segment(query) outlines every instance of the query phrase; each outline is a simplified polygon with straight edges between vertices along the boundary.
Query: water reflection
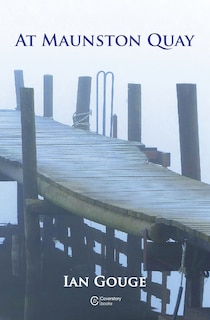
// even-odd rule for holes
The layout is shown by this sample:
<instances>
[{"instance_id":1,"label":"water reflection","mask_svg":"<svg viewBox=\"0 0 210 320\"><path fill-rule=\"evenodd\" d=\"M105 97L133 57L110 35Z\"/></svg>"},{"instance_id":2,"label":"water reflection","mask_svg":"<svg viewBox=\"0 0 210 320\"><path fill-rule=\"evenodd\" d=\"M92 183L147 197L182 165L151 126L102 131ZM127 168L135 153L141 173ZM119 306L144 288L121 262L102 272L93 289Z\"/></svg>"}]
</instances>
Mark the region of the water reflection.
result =
<instances>
[{"instance_id":1,"label":"water reflection","mask_svg":"<svg viewBox=\"0 0 210 320\"><path fill-rule=\"evenodd\" d=\"M24 268L20 268L20 259L19 255L21 252L19 244L20 238L18 234L18 226L9 224L0 225L1 234L0 234L0 319L8 320L32 320L37 319L66 320L72 319L79 320L85 317L89 319L138 320L144 319L153 320L159 319L157 311L160 312L161 301L151 295L151 304L148 304L147 292L141 290L141 302L140 299L140 293L134 288L99 288L93 285L93 278L103 270L101 268L90 266L88 260L82 259L83 263L70 263L72 257L73 251L66 250L63 246L59 246L59 242L53 241L46 243L42 251L42 282L41 291L38 297L40 302L36 308L37 315L32 314L30 317L24 319L24 306L25 302L28 297L25 297L25 283ZM167 276L167 288L172 288L170 296L170 301L166 309L166 314L173 314L180 282L180 274L173 271L172 276ZM89 277L90 279L88 287L76 288L64 288L64 275L69 275L70 278ZM95 297L100 300L100 297L118 297L122 298L120 302L115 302L111 305L102 304L91 304L91 297ZM153 271L151 280L155 283L161 285L161 279L162 273ZM96 244L93 251L97 254L101 254L102 249ZM183 311L184 294L183 293L182 302L179 314ZM140 272L139 275L148 277L147 272ZM116 273L116 276L126 276L127 273ZM126 263L122 263L122 270L126 267ZM70 230L67 235L71 235ZM204 297L209 296L204 293ZM150 306L155 307L152 310Z\"/></svg>"},{"instance_id":2,"label":"water reflection","mask_svg":"<svg viewBox=\"0 0 210 320\"><path fill-rule=\"evenodd\" d=\"M72 319L78 320L86 318L91 319L97 319L106 320L104 319L122 320L149 319L147 320L157 319L157 314L152 311L144 302L140 302L132 293L131 288L98 288L92 284L93 274L87 274L87 270L85 265L81 266L75 266L75 268L70 270L67 263L65 265L65 258L61 256L59 251L50 252L51 254L45 252L43 263L43 270L42 289L40 293L40 303L38 307L39 319L63 320ZM13 273L11 254L12 248L12 237L5 237L0 246L0 285L1 289L0 294L0 316L3 319L19 320L24 318L24 309L25 293L25 277ZM89 286L81 288L64 288L64 274L68 274L72 277L78 278L82 273L90 277ZM90 298L94 296L102 300L100 297L104 297L105 303L107 297L119 297L123 299L119 301L114 301L112 305L100 304L95 305L90 303ZM25 320L37 319L37 315L33 315ZM10 228L5 226L7 233Z\"/></svg>"}]
</instances>

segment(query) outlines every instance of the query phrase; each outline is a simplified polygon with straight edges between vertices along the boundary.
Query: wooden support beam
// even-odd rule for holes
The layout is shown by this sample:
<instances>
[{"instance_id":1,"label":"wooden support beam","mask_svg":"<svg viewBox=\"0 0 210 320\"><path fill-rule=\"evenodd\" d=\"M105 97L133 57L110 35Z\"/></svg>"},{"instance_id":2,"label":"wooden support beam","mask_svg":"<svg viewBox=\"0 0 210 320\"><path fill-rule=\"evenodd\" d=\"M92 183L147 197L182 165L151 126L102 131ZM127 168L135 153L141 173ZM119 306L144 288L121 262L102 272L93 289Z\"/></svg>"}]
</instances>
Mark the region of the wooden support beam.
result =
<instances>
[{"instance_id":1,"label":"wooden support beam","mask_svg":"<svg viewBox=\"0 0 210 320\"><path fill-rule=\"evenodd\" d=\"M24 200L23 189L23 185L19 183L17 183L17 216L18 224L20 228L22 236L24 233Z\"/></svg>"},{"instance_id":2,"label":"wooden support beam","mask_svg":"<svg viewBox=\"0 0 210 320\"><path fill-rule=\"evenodd\" d=\"M106 272L107 276L111 276L111 275L115 274L114 256L114 240L115 238L114 233L114 229L112 228L106 227L106 257L105 261L106 265Z\"/></svg>"},{"instance_id":3,"label":"wooden support beam","mask_svg":"<svg viewBox=\"0 0 210 320\"><path fill-rule=\"evenodd\" d=\"M5 224L7 225L1 225L0 228L0 237L11 237L11 236L19 231L19 226L10 224Z\"/></svg>"},{"instance_id":4,"label":"wooden support beam","mask_svg":"<svg viewBox=\"0 0 210 320\"><path fill-rule=\"evenodd\" d=\"M29 88L21 88L20 91L21 113L22 143L22 152L23 172L24 199L34 199L38 198L37 172L36 148L35 129L35 125L34 102L34 93L33 89Z\"/></svg>"},{"instance_id":5,"label":"wooden support beam","mask_svg":"<svg viewBox=\"0 0 210 320\"><path fill-rule=\"evenodd\" d=\"M0 174L0 181L14 181L12 179L5 175L1 173Z\"/></svg>"},{"instance_id":6,"label":"wooden support beam","mask_svg":"<svg viewBox=\"0 0 210 320\"><path fill-rule=\"evenodd\" d=\"M172 242L162 243L150 242L146 242L146 244L144 248L144 269L147 271L178 271L180 268L182 252L182 247L180 243Z\"/></svg>"},{"instance_id":7,"label":"wooden support beam","mask_svg":"<svg viewBox=\"0 0 210 320\"><path fill-rule=\"evenodd\" d=\"M179 119L180 146L181 152L181 160L182 174L188 177L195 179L200 180L200 164L199 145L198 124L197 105L197 101L196 84L177 84L178 111Z\"/></svg>"},{"instance_id":8,"label":"wooden support beam","mask_svg":"<svg viewBox=\"0 0 210 320\"><path fill-rule=\"evenodd\" d=\"M20 88L23 88L24 87L23 70L15 70L14 72L15 82L16 98L16 110L20 110Z\"/></svg>"},{"instance_id":9,"label":"wooden support beam","mask_svg":"<svg viewBox=\"0 0 210 320\"><path fill-rule=\"evenodd\" d=\"M6 160L5 162L5 159L0 159L0 168L3 180L5 177L6 181L17 181L21 183L23 182L22 169L19 162L17 161L12 161Z\"/></svg>"},{"instance_id":10,"label":"wooden support beam","mask_svg":"<svg viewBox=\"0 0 210 320\"><path fill-rule=\"evenodd\" d=\"M146 241L144 247L144 266L145 270L150 271L178 271L180 268L182 253L182 247L180 242L167 242L163 243L151 242ZM194 247L188 244L187 246L185 258L185 267L187 271L189 276L195 271L199 271L201 273L207 270L210 270L210 253L200 249Z\"/></svg>"},{"instance_id":11,"label":"wooden support beam","mask_svg":"<svg viewBox=\"0 0 210 320\"><path fill-rule=\"evenodd\" d=\"M170 167L171 163L171 154L166 152L158 151L157 154L157 164L159 164L163 166L164 167Z\"/></svg>"},{"instance_id":12,"label":"wooden support beam","mask_svg":"<svg viewBox=\"0 0 210 320\"><path fill-rule=\"evenodd\" d=\"M154 163L162 165L164 167L169 167L170 165L170 153L164 152L157 150L157 148L151 147L144 147L140 149L145 153L145 154L148 158L149 161Z\"/></svg>"},{"instance_id":13,"label":"wooden support beam","mask_svg":"<svg viewBox=\"0 0 210 320\"><path fill-rule=\"evenodd\" d=\"M200 308L202 307L203 295L203 279L201 276L200 271L196 271L194 272L188 276L187 274L186 277L186 281L185 308Z\"/></svg>"},{"instance_id":14,"label":"wooden support beam","mask_svg":"<svg viewBox=\"0 0 210 320\"><path fill-rule=\"evenodd\" d=\"M85 76L81 77L79 77L78 85L77 98L76 111L73 118L74 126L81 129L89 130L89 125L90 105L91 84L91 77Z\"/></svg>"},{"instance_id":15,"label":"wooden support beam","mask_svg":"<svg viewBox=\"0 0 210 320\"><path fill-rule=\"evenodd\" d=\"M88 271L88 262L87 247L86 247L84 239L85 235L84 231L85 229L84 223L84 219L81 217L75 215L71 215L68 220L70 221L71 239L72 253L72 257L73 263L75 270L86 270L87 273Z\"/></svg>"},{"instance_id":16,"label":"wooden support beam","mask_svg":"<svg viewBox=\"0 0 210 320\"><path fill-rule=\"evenodd\" d=\"M94 200L91 204L91 202L87 202L83 197L81 198L77 195L71 192L70 190L66 192L64 190L61 186L53 184L45 177L43 176L38 179L40 193L46 199L59 207L69 211L75 214L94 221L116 229L135 235L140 236L142 235L144 230L146 229L150 230L154 223L153 221L148 221L139 219L131 215L129 215L129 211L113 206L108 207L103 203L99 203L97 206Z\"/></svg>"},{"instance_id":17,"label":"wooden support beam","mask_svg":"<svg viewBox=\"0 0 210 320\"><path fill-rule=\"evenodd\" d=\"M184 320L209 320L210 318L210 308L188 308L185 313L185 315Z\"/></svg>"},{"instance_id":18,"label":"wooden support beam","mask_svg":"<svg viewBox=\"0 0 210 320\"><path fill-rule=\"evenodd\" d=\"M203 293L203 276L201 276L204 271L206 271L210 270L210 254L205 251L193 246L189 244L187 244L186 253L186 265L185 263L186 271L186 294L185 301L186 307L194 308L198 308L202 307Z\"/></svg>"},{"instance_id":19,"label":"wooden support beam","mask_svg":"<svg viewBox=\"0 0 210 320\"><path fill-rule=\"evenodd\" d=\"M140 259L141 245L141 241L140 237L138 237L128 234L127 241L127 275L128 277L135 276L141 276L140 271L140 266L141 262ZM126 290L127 295L126 298L127 300L134 301L138 302L140 298L140 292L139 288L132 288L128 287Z\"/></svg>"},{"instance_id":20,"label":"wooden support beam","mask_svg":"<svg viewBox=\"0 0 210 320\"><path fill-rule=\"evenodd\" d=\"M162 293L163 289L162 284L157 283L150 281L148 281L147 287L143 290L149 293L147 294L150 295L157 297L156 298L161 300L162 299L163 291ZM165 300L166 304L169 304L170 302L170 295L171 293L169 289L165 289ZM151 305L151 301L147 301L150 302L150 306Z\"/></svg>"},{"instance_id":21,"label":"wooden support beam","mask_svg":"<svg viewBox=\"0 0 210 320\"><path fill-rule=\"evenodd\" d=\"M25 202L24 213L25 245L26 261L26 282L25 301L24 320L34 320L39 318L39 301L41 290L41 272L40 249L40 237L39 216L31 213L30 206L29 208ZM35 122L34 109L34 91L30 88L20 88L21 121L22 131L22 151L23 173L23 189L24 199L38 199L37 169L36 156Z\"/></svg>"},{"instance_id":22,"label":"wooden support beam","mask_svg":"<svg viewBox=\"0 0 210 320\"><path fill-rule=\"evenodd\" d=\"M48 74L49 75L44 75L44 109L43 116L46 117L53 117L53 76Z\"/></svg>"},{"instance_id":23,"label":"wooden support beam","mask_svg":"<svg viewBox=\"0 0 210 320\"><path fill-rule=\"evenodd\" d=\"M113 122L112 120L113 124L113 129L112 132L113 130L112 135L114 138L117 138L117 129L118 131L117 125L117 121L118 119L116 114L114 114L113 117Z\"/></svg>"},{"instance_id":24,"label":"wooden support beam","mask_svg":"<svg viewBox=\"0 0 210 320\"><path fill-rule=\"evenodd\" d=\"M180 148L181 152L181 160L182 174L193 179L200 180L201 177L200 168L199 139L198 128L197 101L196 84L177 84L178 113L179 117ZM185 303L186 307L202 307L203 291L203 278L201 276L199 271L195 270L195 271L190 273L190 275L186 277L186 286Z\"/></svg>"},{"instance_id":25,"label":"wooden support beam","mask_svg":"<svg viewBox=\"0 0 210 320\"><path fill-rule=\"evenodd\" d=\"M17 182L17 219L18 223L19 231L18 237L14 237L13 242L15 248L19 247L19 250L17 251L19 255L19 257L17 259L19 263L19 275L25 276L25 250L25 246L24 227L24 203L23 186L21 183ZM15 266L12 268L15 269Z\"/></svg>"},{"instance_id":26,"label":"wooden support beam","mask_svg":"<svg viewBox=\"0 0 210 320\"><path fill-rule=\"evenodd\" d=\"M25 201L27 206L33 214L40 215L56 216L60 214L61 211L63 213L64 210L51 203L45 199L46 200L34 199L26 199Z\"/></svg>"},{"instance_id":27,"label":"wooden support beam","mask_svg":"<svg viewBox=\"0 0 210 320\"><path fill-rule=\"evenodd\" d=\"M128 84L128 140L131 141L137 141L141 142L141 85L139 84L130 84L132 83Z\"/></svg>"},{"instance_id":28,"label":"wooden support beam","mask_svg":"<svg viewBox=\"0 0 210 320\"><path fill-rule=\"evenodd\" d=\"M196 247L189 243L187 243L186 251L185 266L186 267L189 274L194 272L192 271L195 271L193 270L203 272L201 271L206 271L210 270L210 253L197 247Z\"/></svg>"}]
</instances>

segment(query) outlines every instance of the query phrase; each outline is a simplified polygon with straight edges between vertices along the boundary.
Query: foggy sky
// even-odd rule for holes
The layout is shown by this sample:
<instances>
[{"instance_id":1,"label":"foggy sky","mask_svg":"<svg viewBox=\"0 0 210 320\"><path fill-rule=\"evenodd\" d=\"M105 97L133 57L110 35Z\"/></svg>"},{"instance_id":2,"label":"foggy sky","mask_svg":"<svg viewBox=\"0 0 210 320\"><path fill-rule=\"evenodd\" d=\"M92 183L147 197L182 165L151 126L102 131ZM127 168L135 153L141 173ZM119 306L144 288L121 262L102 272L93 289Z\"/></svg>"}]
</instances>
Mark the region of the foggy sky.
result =
<instances>
[{"instance_id":1,"label":"foggy sky","mask_svg":"<svg viewBox=\"0 0 210 320\"><path fill-rule=\"evenodd\" d=\"M98 70L112 71L115 76L114 112L118 114L119 124L119 137L127 140L127 83L140 83L142 87L142 141L148 146L154 146L163 151L171 152L172 165L170 169L180 172L180 158L176 91L176 83L197 83L201 166L202 180L210 183L210 146L209 142L210 132L210 97L209 93L210 81L210 30L208 26L210 18L210 9L209 0L98 0L2 0L0 11L0 55L0 108L16 108L14 81L14 69L24 69L24 81L26 87L33 87L35 91L35 103L36 113L42 115L43 99L43 74L50 74L54 75L54 119L72 125L72 116L75 111L76 101L77 82L79 76L87 75L92 77L92 84L91 107L93 113L91 121L93 131L95 127L95 80ZM44 34L53 35L54 33L59 37L78 34L89 35L111 34L118 35L141 34L142 43L141 47L64 47L41 47L40 40ZM191 47L176 46L169 50L162 50L148 45L147 36L153 33L164 35L174 35L176 40L178 36L195 35ZM35 45L31 47L14 47L20 34L27 35L36 35ZM7 204L10 203L11 189L4 198L5 202L2 206L6 209L2 216L8 214ZM14 187L12 196L16 196ZM11 210L15 212L15 203ZM7 187L12 188L8 183ZM2 190L6 190L5 185Z\"/></svg>"},{"instance_id":2,"label":"foggy sky","mask_svg":"<svg viewBox=\"0 0 210 320\"><path fill-rule=\"evenodd\" d=\"M142 87L142 141L148 146L154 146L163 151L171 152L172 158L172 169L180 173L180 165L176 89L176 83L197 83L199 126L202 181L210 182L210 171L208 167L210 156L210 147L207 142L209 135L209 116L210 98L208 93L210 72L210 33L207 27L210 16L210 10L209 1L175 0L117 0L113 1L77 0L73 1L65 0L55 1L27 0L8 0L1 3L0 18L1 23L0 34L0 48L1 52L0 71L0 78L1 92L0 98L1 108L15 108L14 69L23 69L25 86L35 88L35 105L37 114L42 114L43 100L43 82L42 78L44 74L54 74L54 117L59 121L72 124L72 116L75 110L77 83L79 76L88 75L92 77L92 84L91 107L93 114L91 119L93 131L95 127L95 78L98 70L112 71L115 76L114 112L119 116L119 137L127 140L127 83L140 83ZM44 47L40 45L43 34L51 35L55 33L59 37L71 35L96 35L105 34L122 35L137 34L141 35L141 47L68 47L64 46L56 47ZM174 35L175 41L179 36L194 35L191 47L176 46L169 50L162 50L148 45L147 38L152 33L169 36ZM15 46L20 34L27 35L36 35L36 40L33 47Z\"/></svg>"}]
</instances>

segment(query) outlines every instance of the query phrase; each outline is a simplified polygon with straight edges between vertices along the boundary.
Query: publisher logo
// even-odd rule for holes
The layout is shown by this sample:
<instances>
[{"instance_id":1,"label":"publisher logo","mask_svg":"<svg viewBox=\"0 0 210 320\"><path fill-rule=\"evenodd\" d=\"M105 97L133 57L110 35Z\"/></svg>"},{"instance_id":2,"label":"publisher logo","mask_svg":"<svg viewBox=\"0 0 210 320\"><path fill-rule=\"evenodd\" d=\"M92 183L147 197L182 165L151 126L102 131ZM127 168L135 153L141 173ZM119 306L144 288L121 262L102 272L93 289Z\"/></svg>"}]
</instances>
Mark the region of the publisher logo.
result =
<instances>
[{"instance_id":1,"label":"publisher logo","mask_svg":"<svg viewBox=\"0 0 210 320\"><path fill-rule=\"evenodd\" d=\"M97 296L92 296L90 299L90 304L93 306L97 306L99 303L99 297Z\"/></svg>"},{"instance_id":2,"label":"publisher logo","mask_svg":"<svg viewBox=\"0 0 210 320\"><path fill-rule=\"evenodd\" d=\"M92 296L90 299L90 304L95 307L96 306L100 306L109 307L114 305L112 304L118 303L122 301L122 297L113 297L97 296Z\"/></svg>"}]
</instances>

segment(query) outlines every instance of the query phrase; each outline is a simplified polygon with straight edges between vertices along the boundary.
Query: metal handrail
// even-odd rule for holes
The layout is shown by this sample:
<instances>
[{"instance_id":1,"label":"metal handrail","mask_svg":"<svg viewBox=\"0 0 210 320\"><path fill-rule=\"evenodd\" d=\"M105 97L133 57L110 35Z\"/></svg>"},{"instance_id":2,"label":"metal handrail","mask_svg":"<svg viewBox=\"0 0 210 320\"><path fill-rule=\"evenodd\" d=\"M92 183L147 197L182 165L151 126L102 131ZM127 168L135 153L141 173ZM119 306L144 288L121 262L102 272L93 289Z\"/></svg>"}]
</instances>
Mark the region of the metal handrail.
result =
<instances>
[{"instance_id":1,"label":"metal handrail","mask_svg":"<svg viewBox=\"0 0 210 320\"><path fill-rule=\"evenodd\" d=\"M99 78L100 74L103 74L103 109L102 128L102 134L105 135L106 135L106 121L107 103L106 99L107 85L107 76L110 75L111 75L111 99L110 104L111 102L110 109L111 107L110 114L110 137L112 137L113 129L113 110L114 90L114 75L112 71L105 72L101 70L101 71L98 72L96 78L96 132L99 133L99 87Z\"/></svg>"}]
</instances>

